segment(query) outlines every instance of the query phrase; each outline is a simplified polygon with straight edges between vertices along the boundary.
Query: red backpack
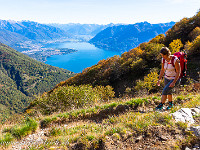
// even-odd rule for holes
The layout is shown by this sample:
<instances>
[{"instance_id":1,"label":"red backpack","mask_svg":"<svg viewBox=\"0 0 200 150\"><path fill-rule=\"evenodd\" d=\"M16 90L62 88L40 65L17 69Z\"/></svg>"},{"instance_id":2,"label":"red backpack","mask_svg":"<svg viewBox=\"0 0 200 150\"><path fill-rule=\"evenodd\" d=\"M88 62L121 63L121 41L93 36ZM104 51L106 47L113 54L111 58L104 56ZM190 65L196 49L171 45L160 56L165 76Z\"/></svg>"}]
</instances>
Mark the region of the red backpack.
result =
<instances>
[{"instance_id":1,"label":"red backpack","mask_svg":"<svg viewBox=\"0 0 200 150\"><path fill-rule=\"evenodd\" d=\"M184 52L177 52L173 54L171 62L173 67L175 67L174 62L174 58L177 57L178 57L179 61L180 59L180 64L181 70L179 78L185 77L186 76L187 64L187 58L186 60L187 54ZM163 59L163 63L165 63L165 59Z\"/></svg>"}]
</instances>

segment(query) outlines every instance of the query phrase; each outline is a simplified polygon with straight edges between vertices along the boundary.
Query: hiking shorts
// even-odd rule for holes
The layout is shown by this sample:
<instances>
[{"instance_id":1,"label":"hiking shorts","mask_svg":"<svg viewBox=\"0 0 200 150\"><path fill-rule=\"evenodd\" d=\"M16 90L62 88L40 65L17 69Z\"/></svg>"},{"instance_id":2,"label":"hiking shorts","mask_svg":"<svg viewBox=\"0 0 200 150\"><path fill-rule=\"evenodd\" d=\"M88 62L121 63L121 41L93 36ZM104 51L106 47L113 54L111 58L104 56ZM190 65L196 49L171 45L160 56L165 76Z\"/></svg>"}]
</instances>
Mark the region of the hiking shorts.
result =
<instances>
[{"instance_id":1,"label":"hiking shorts","mask_svg":"<svg viewBox=\"0 0 200 150\"><path fill-rule=\"evenodd\" d=\"M173 91L174 87L169 87L169 86L173 81L174 79L171 80L164 78L164 88L162 92L162 95L173 95L171 94L175 91L174 90ZM180 82L180 79L178 79L175 84L176 87Z\"/></svg>"}]
</instances>

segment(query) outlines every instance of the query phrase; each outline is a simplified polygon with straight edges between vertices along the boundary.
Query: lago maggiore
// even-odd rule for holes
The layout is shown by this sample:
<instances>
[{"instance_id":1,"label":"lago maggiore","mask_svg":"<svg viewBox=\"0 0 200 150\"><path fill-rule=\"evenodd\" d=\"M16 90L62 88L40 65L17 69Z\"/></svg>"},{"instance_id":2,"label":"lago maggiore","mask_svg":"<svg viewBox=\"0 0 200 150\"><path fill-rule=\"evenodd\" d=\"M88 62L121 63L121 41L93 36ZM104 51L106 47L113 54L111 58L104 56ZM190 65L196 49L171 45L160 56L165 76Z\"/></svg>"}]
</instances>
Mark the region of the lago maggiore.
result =
<instances>
[{"instance_id":1,"label":"lago maggiore","mask_svg":"<svg viewBox=\"0 0 200 150\"><path fill-rule=\"evenodd\" d=\"M47 64L72 71L72 72L79 73L86 68L91 66L97 64L100 60L109 58L115 55L121 55L120 52L115 51L111 51L102 49L100 49L89 43L85 42L65 42L63 43L53 43L46 45L46 47L53 48L68 48L77 50L77 52L70 53L65 55L53 55L47 58L46 64Z\"/></svg>"}]
</instances>

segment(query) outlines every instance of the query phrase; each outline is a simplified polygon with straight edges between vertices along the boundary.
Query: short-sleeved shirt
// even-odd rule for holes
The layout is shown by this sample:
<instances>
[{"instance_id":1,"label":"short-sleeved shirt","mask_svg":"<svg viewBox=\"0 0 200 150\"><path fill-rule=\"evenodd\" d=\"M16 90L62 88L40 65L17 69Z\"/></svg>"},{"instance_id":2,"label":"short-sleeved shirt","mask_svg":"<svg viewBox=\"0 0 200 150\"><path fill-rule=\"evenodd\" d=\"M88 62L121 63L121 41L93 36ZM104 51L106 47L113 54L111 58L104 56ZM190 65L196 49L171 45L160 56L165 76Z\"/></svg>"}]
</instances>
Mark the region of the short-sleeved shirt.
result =
<instances>
[{"instance_id":1,"label":"short-sleeved shirt","mask_svg":"<svg viewBox=\"0 0 200 150\"><path fill-rule=\"evenodd\" d=\"M164 65L165 72L165 76L164 77L170 80L175 79L176 73L175 66L174 68L175 64L175 63L178 59L175 55L174 61L174 65L173 67L171 60L172 62L172 58L168 63L167 60L165 60ZM162 59L162 64L163 62L163 57Z\"/></svg>"}]
</instances>

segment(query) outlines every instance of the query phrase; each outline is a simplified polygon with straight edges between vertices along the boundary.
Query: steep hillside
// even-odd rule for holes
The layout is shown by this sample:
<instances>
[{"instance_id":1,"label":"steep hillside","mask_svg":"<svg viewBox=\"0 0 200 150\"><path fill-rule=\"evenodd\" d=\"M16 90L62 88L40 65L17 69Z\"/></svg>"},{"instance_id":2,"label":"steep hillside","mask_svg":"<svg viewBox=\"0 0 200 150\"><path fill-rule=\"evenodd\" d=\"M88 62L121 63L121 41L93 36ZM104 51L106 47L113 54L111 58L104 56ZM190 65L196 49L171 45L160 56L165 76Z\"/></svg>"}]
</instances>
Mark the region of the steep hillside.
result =
<instances>
[{"instance_id":1,"label":"steep hillside","mask_svg":"<svg viewBox=\"0 0 200 150\"><path fill-rule=\"evenodd\" d=\"M170 29L166 32L166 36L162 34L155 37L148 42L140 44L139 46L124 53L120 56L115 56L106 60L101 60L95 65L91 67L87 68L81 73L77 74L73 77L59 84L55 88L66 85L71 85L92 84L93 86L100 85L111 85L114 89L116 96L123 95L126 89L129 88L133 91L131 92L134 93L136 85L139 79L143 80L143 78L153 70L158 72L160 68L160 59L161 61L160 51L161 47L165 46L169 46L172 52L173 53L180 50L180 49L184 49L188 54L188 77L195 80L199 80L199 74L200 70L199 66L200 52L199 53L200 47L200 25L198 24L200 21L200 11L196 15L190 18L185 18L178 22ZM181 33L184 33L184 36L181 36ZM186 42L188 38L190 41Z\"/></svg>"},{"instance_id":2,"label":"steep hillside","mask_svg":"<svg viewBox=\"0 0 200 150\"><path fill-rule=\"evenodd\" d=\"M0 110L0 114L3 115L9 114L22 112L25 107L29 104L32 99L33 101L33 96L36 95L41 94L48 91L61 81L65 80L73 75L73 73L69 71L48 65L37 61L3 44L0 44L0 76L1 74L0 83L0 103L1 101Z\"/></svg>"},{"instance_id":3,"label":"steep hillside","mask_svg":"<svg viewBox=\"0 0 200 150\"><path fill-rule=\"evenodd\" d=\"M151 24L147 22L143 22L134 24L126 25L121 25L109 27L99 33L93 38L89 41L89 42L94 44L95 46L106 49L114 50L122 52L128 51L130 49L137 47L140 43L149 41L151 39L156 36L160 34L163 34L170 28L175 24L175 22L165 23L155 24Z\"/></svg>"},{"instance_id":4,"label":"steep hillside","mask_svg":"<svg viewBox=\"0 0 200 150\"><path fill-rule=\"evenodd\" d=\"M8 45L12 46L16 43L27 40L29 40L28 38L24 37L24 36L17 33L14 33L5 29L1 29L0 27L0 42L5 44Z\"/></svg>"}]
</instances>

